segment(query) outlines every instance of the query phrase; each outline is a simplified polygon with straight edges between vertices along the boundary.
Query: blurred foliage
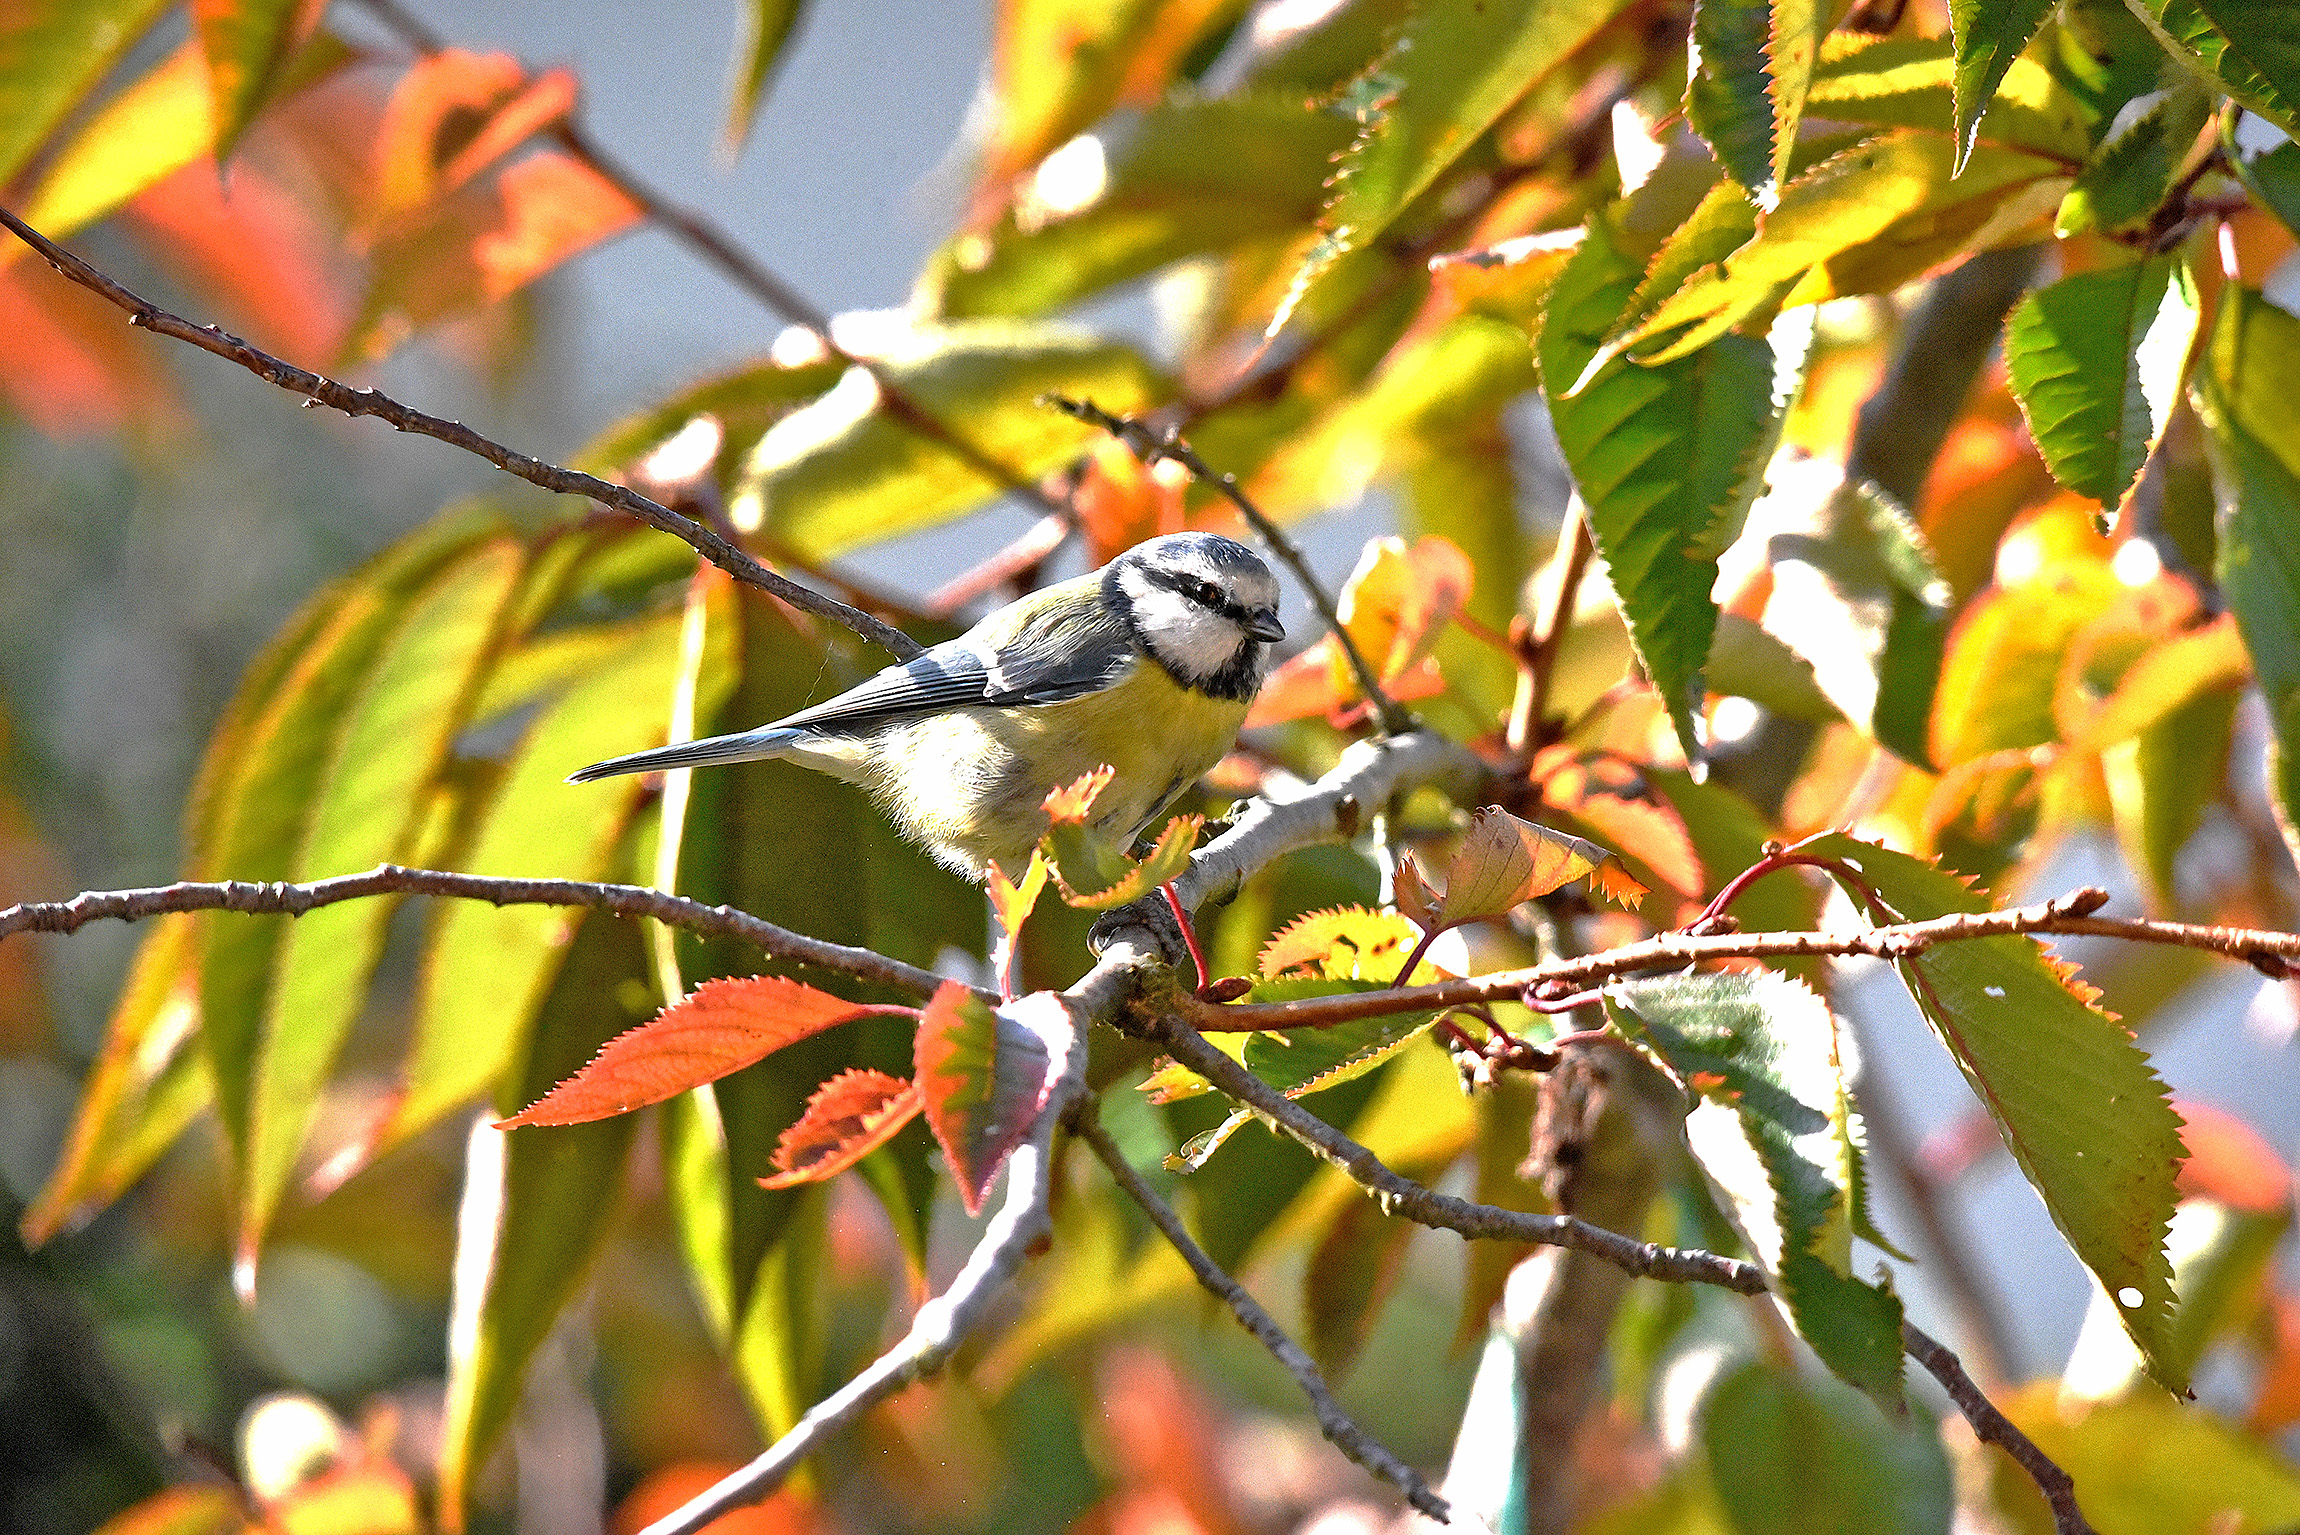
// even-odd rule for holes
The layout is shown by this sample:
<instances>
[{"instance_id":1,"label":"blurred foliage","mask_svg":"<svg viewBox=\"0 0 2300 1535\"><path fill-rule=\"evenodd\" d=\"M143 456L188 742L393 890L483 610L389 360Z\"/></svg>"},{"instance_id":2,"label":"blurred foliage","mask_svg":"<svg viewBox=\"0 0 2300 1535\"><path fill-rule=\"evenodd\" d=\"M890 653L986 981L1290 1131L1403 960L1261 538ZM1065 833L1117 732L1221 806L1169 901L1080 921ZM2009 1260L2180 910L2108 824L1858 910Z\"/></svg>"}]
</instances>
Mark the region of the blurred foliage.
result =
<instances>
[{"instance_id":1,"label":"blurred foliage","mask_svg":"<svg viewBox=\"0 0 2300 1535\"><path fill-rule=\"evenodd\" d=\"M606 424L573 459L726 525L785 568L851 592L853 553L1014 500L1054 514L1017 546L865 599L927 630L957 610L1180 527L1241 531L1229 498L1041 403L1052 392L1172 427L1276 517L1395 512L1340 594L1340 619L1385 686L1486 770L1461 803L1426 788L1364 817L1358 839L1262 869L1204 927L1217 970L1254 972L1249 1001L1320 1000L1614 946L1724 910L1749 929L1816 925L1818 886L1735 879L1789 838L1878 923L1984 910L2103 850L2154 915L2291 929L2300 802L2300 63L2277 7L2235 1L1347 0L1325 7L1219 0L1001 1L962 213L899 315L856 316ZM176 915L144 927L99 1041L20 940L0 947L0 1164L25 1243L0 1253L0 1422L0 1521L27 1532L639 1527L750 1453L868 1361L959 1263L976 1209L1045 1089L1013 1063L1066 1049L1048 1010L903 996L826 972L752 980L755 952L553 908L400 899L279 917ZM197 691L198 644L115 655L126 693L180 682L209 742L180 808L185 878L304 881L394 861L484 874L651 883L948 975L988 973L982 898L896 837L850 787L774 764L569 789L569 768L666 739L753 727L866 676L867 647L584 505L459 499L348 571L337 546L274 554L261 521L181 530L167 574L221 608L296 606L228 698ZM416 342L515 368L543 277L662 211L578 131L576 76L392 33L391 14L273 0L16 0L0 7L0 193L30 224L193 293L262 346L361 381ZM1745 1252L1774 1277L1780 1313L1639 1281L1609 1324L1616 1391L1582 1423L1579 1500L1543 1527L1636 1531L2044 1528L2033 1489L1902 1376L1900 1295L1931 1277L1881 1230L1871 1162L1945 1200L1957 1191L1878 1115L1837 971L1800 959L1615 988L1609 1026L1663 1070L1686 1155L1633 1236ZM1973 1147L2003 1147L2101 1293L2065 1370L2008 1398L2106 1531L2285 1529L2300 1517L2300 1317L2288 1159L2228 1114L2172 1099L2137 1040L2199 972L2172 950L2120 962L2110 1006L2035 942L2003 936L1903 962L1913 1002L1979 1098ZM1075 1145L1064 1147L1052 1242L997 1328L730 1530L1284 1530L1358 1496L1274 1365L1195 1303L1182 1265ZM1472 1374L1506 1373L1511 1332L1510 1251L1429 1240L1197 1078L1096 1042L1105 1124L1219 1260L1280 1301L1371 1431L1423 1466L1456 1444L1456 1496L1512 1529L1526 1517L1508 1413L1463 1414ZM1406 1013L1313 1032L1222 1037L1246 1066L1410 1175L1526 1211L1573 1197L1554 1094L1448 1054L1506 1035L1536 1051L1578 997ZM122 481L59 485L54 518L125 542L136 485L215 430L170 355L8 243L0 246L0 465L40 473L42 437L117 436ZM1373 715L1334 638L1306 636L1192 812L1327 771ZM1 735L0 901L63 893L61 870L148 782L78 807ZM1084 973L1083 927L1034 861L997 910L1036 989ZM1940 338L1976 253L2035 248L2047 272L1958 364ZM745 5L724 134L741 144L806 7ZM1911 505L1847 473L1883 433L1942 444ZM1186 822L1139 868L1095 868L1055 829L1056 887L1146 889L1188 850ZM10 557L66 599L85 573L49 529L4 530ZM1102 301L1146 285L1158 301L1155 349L1098 330Z\"/></svg>"}]
</instances>

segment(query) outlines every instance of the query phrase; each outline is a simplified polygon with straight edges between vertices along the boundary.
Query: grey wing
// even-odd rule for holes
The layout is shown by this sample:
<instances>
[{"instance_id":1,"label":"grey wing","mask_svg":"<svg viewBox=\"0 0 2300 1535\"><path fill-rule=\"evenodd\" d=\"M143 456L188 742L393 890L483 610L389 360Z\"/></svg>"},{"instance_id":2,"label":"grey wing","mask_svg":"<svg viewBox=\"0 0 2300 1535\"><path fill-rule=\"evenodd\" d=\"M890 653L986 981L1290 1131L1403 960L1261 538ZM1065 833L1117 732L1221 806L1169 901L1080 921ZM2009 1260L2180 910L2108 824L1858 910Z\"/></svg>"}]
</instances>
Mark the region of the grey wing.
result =
<instances>
[{"instance_id":1,"label":"grey wing","mask_svg":"<svg viewBox=\"0 0 2300 1535\"><path fill-rule=\"evenodd\" d=\"M1026 610L1018 624L1000 624L1001 613L963 635L931 648L908 662L885 669L842 694L775 722L778 727L849 730L966 707L1013 707L1061 702L1114 685L1138 655L1123 623L1094 606L1064 604L1056 611Z\"/></svg>"}]
</instances>

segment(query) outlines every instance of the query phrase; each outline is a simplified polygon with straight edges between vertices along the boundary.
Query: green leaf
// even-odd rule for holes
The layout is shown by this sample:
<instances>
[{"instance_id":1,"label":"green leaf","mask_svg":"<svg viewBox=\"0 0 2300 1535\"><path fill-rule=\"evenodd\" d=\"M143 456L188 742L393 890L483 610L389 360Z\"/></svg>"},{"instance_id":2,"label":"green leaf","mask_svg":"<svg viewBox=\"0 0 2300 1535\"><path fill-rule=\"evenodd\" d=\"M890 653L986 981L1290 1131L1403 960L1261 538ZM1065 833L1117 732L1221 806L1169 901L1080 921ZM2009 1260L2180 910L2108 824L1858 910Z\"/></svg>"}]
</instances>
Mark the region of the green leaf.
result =
<instances>
[{"instance_id":1,"label":"green leaf","mask_svg":"<svg viewBox=\"0 0 2300 1535\"><path fill-rule=\"evenodd\" d=\"M1844 716L1901 757L1922 766L1928 762L1927 731L1954 599L1917 525L1874 486L1838 486L1828 497L1809 531L1776 533L1770 542L1775 594L1765 610L1765 625L1811 665L1817 687Z\"/></svg>"},{"instance_id":2,"label":"green leaf","mask_svg":"<svg viewBox=\"0 0 2300 1535\"><path fill-rule=\"evenodd\" d=\"M991 67L997 109L981 138L985 189L995 189L1041 162L1051 152L1104 115L1116 100L1149 26L1158 19L1161 7L1152 0L1011 0L997 8Z\"/></svg>"},{"instance_id":3,"label":"green leaf","mask_svg":"<svg viewBox=\"0 0 2300 1535\"><path fill-rule=\"evenodd\" d=\"M216 121L215 154L219 162L225 160L257 113L279 90L296 47L317 21L320 8L304 0L190 0L194 28L206 60Z\"/></svg>"},{"instance_id":4,"label":"green leaf","mask_svg":"<svg viewBox=\"0 0 2300 1535\"><path fill-rule=\"evenodd\" d=\"M121 57L144 35L163 8L161 0L24 0L0 14L0 187L12 182L62 122L83 106Z\"/></svg>"},{"instance_id":5,"label":"green leaf","mask_svg":"<svg viewBox=\"0 0 2300 1535\"><path fill-rule=\"evenodd\" d=\"M2171 910L2176 902L2175 857L2201 825L2207 808L2219 797L2225 778L2238 695L2233 689L2203 693L2127 740L2105 750L2102 761L2116 833L2130 867L2143 876L2158 908Z\"/></svg>"},{"instance_id":6,"label":"green leaf","mask_svg":"<svg viewBox=\"0 0 2300 1535\"><path fill-rule=\"evenodd\" d=\"M459 1243L485 1244L484 1268L459 1246L440 1469L440 1502L447 1511L464 1508L479 1470L510 1420L527 1366L589 1269L612 1224L621 1172L639 1120L627 1114L579 1125L497 1130L480 1123L472 1128ZM643 940L634 924L595 914L584 918L544 1010L552 1023L527 1041L528 1059L506 1076L494 1102L506 1114L573 1072L601 1044L639 1023L652 1011L653 993L632 979L643 970ZM482 1224L472 1217L475 1209L493 1217Z\"/></svg>"},{"instance_id":7,"label":"green leaf","mask_svg":"<svg viewBox=\"0 0 2300 1535\"><path fill-rule=\"evenodd\" d=\"M1603 556L1640 660L1658 688L1689 754L1700 751L1692 722L1717 612L1711 597L1718 555L1736 534L1757 487L1781 417L1782 396L1772 348L1753 338L1731 334L1696 352L1648 367L1615 356L1570 395L1613 328L1644 270L1609 217L1593 220L1582 248L1558 278L1539 351L1543 381L1561 448L1582 495L1596 545Z\"/></svg>"},{"instance_id":8,"label":"green leaf","mask_svg":"<svg viewBox=\"0 0 2300 1535\"><path fill-rule=\"evenodd\" d=\"M1320 226L1327 237L1306 263L1292 294L1270 321L1270 334L1280 331L1309 288L1346 256L1371 247L1413 201L1437 182L1516 102L1592 37L1623 8L1623 0L1496 0L1489 4L1424 6L1410 15L1387 51L1356 83L1363 131L1338 163Z\"/></svg>"},{"instance_id":9,"label":"green leaf","mask_svg":"<svg viewBox=\"0 0 2300 1535\"><path fill-rule=\"evenodd\" d=\"M2266 702L2271 732L2270 789L2288 845L2300 848L2300 648L2300 322L2251 288L2231 283L2224 290L2196 402L2207 426L2218 503L2216 580L2236 618Z\"/></svg>"},{"instance_id":10,"label":"green leaf","mask_svg":"<svg viewBox=\"0 0 2300 1535\"><path fill-rule=\"evenodd\" d=\"M1865 1224L1862 1131L1846 1085L1835 1018L1822 1000L1799 981L1770 971L1695 973L1632 983L1607 991L1607 1019L1625 1036L1648 1049L1696 1095L1685 1129L1695 1160L1718 1191L1754 1256L1770 1272L1799 1332L1835 1373L1893 1411L1902 1399L1901 1306L1888 1287L1863 1283L1851 1276L1851 1237Z\"/></svg>"},{"instance_id":11,"label":"green leaf","mask_svg":"<svg viewBox=\"0 0 2300 1535\"><path fill-rule=\"evenodd\" d=\"M2132 0L2135 5L2177 55L2194 64L2238 102L2291 134L2300 134L2300 37L2292 30L2290 9L2280 0Z\"/></svg>"},{"instance_id":12,"label":"green leaf","mask_svg":"<svg viewBox=\"0 0 2300 1535\"><path fill-rule=\"evenodd\" d=\"M2072 275L2024 297L2007 324L2005 347L2012 388L2046 463L2061 484L2110 508L2119 504L2169 423L2199 321L2198 295L2186 266L2170 256Z\"/></svg>"},{"instance_id":13,"label":"green leaf","mask_svg":"<svg viewBox=\"0 0 2300 1535\"><path fill-rule=\"evenodd\" d=\"M2051 581L1988 589L1958 616L1939 675L1931 732L1932 761L1941 769L1953 768L1999 752L2023 750L2057 740L2060 729L2052 709L2059 669L2072 641L2124 589L2103 560L2071 558L2062 560Z\"/></svg>"},{"instance_id":14,"label":"green leaf","mask_svg":"<svg viewBox=\"0 0 2300 1535\"><path fill-rule=\"evenodd\" d=\"M1909 36L1875 39L1842 32L1825 41L1806 104L1811 114L1837 122L1944 132L1950 128L1956 63L1950 41ZM2038 61L2014 58L1976 124L1976 141L2045 154L2071 167L2084 163L2092 148L2086 102Z\"/></svg>"},{"instance_id":15,"label":"green leaf","mask_svg":"<svg viewBox=\"0 0 2300 1535\"><path fill-rule=\"evenodd\" d=\"M1258 1077L1293 1098L1319 1092L1359 1078L1390 1059L1431 1027L1435 1016L1424 1012L1347 1021L1327 1028L1297 1030L1283 1035L1258 1033L1249 1037L1243 1053L1244 1064ZM1342 986L1343 990L1372 991L1387 983ZM1254 1000L1261 1000L1261 991L1272 982L1256 986Z\"/></svg>"},{"instance_id":16,"label":"green leaf","mask_svg":"<svg viewBox=\"0 0 2300 1535\"><path fill-rule=\"evenodd\" d=\"M1375 1199L1349 1198L1340 1203L1312 1246L1302 1278L1302 1306L1306 1345L1330 1381L1346 1375L1368 1342L1384 1306L1402 1274L1406 1250L1421 1225L1404 1216L1387 1213ZM1444 1172L1444 1167L1400 1167L1400 1174L1418 1181Z\"/></svg>"},{"instance_id":17,"label":"green leaf","mask_svg":"<svg viewBox=\"0 0 2300 1535\"><path fill-rule=\"evenodd\" d=\"M2150 227L2174 185L2183 176L2199 136L2212 117L2215 99L2201 84L2183 77L2145 102L2145 111L2120 115L2112 124L2112 135L2098 147L2062 203L2054 224L2061 237L2094 230L2153 235ZM2166 213L2167 222L2182 211L2174 208Z\"/></svg>"},{"instance_id":18,"label":"green leaf","mask_svg":"<svg viewBox=\"0 0 2300 1535\"><path fill-rule=\"evenodd\" d=\"M1695 0L1690 39L1691 54L1686 108L1689 123L1708 145L1725 171L1761 207L1769 208L1777 201L1779 180L1774 163L1774 148L1784 137L1776 133L1776 117L1764 61L1773 7L1765 0Z\"/></svg>"},{"instance_id":19,"label":"green leaf","mask_svg":"<svg viewBox=\"0 0 2300 1535\"><path fill-rule=\"evenodd\" d=\"M2273 214L2289 230L2300 230L2300 148L2290 137L2253 113L2240 113L2223 120L2223 146L2236 173L2255 202Z\"/></svg>"},{"instance_id":20,"label":"green leaf","mask_svg":"<svg viewBox=\"0 0 2300 1535\"><path fill-rule=\"evenodd\" d=\"M1950 21L1955 54L1955 165L1960 172L1972 152L1981 118L2003 78L2052 10L2056 0L2016 0L1993 4L1985 0L1950 0Z\"/></svg>"},{"instance_id":21,"label":"green leaf","mask_svg":"<svg viewBox=\"0 0 2300 1535\"><path fill-rule=\"evenodd\" d=\"M735 75L722 141L729 154L740 150L747 138L760 103L782 57L787 42L806 9L806 0L744 0L741 16L741 31L735 57Z\"/></svg>"},{"instance_id":22,"label":"green leaf","mask_svg":"<svg viewBox=\"0 0 2300 1535\"><path fill-rule=\"evenodd\" d=\"M2085 1512L2099 1530L2283 1530L2300 1523L2300 1471L2269 1442L2218 1415L2144 1389L2113 1401L2088 1404L2069 1400L2057 1382L2041 1380L2010 1394L2000 1405L2014 1424L2075 1481ZM2008 1458L1999 1457L1992 1471L1992 1502L2019 1535L2047 1535L2055 1526L2050 1512L2026 1475Z\"/></svg>"},{"instance_id":23,"label":"green leaf","mask_svg":"<svg viewBox=\"0 0 2300 1535\"><path fill-rule=\"evenodd\" d=\"M1026 223L1010 211L991 232L958 234L931 259L920 281L919 302L926 312L948 321L995 315L1034 317L1192 255L1236 248L1308 228L1318 215L1333 157L1350 143L1356 125L1342 113L1314 108L1299 92L1253 92L1216 98L1182 94L1151 109L1125 144L1100 194L1076 210L1034 210Z\"/></svg>"},{"instance_id":24,"label":"green leaf","mask_svg":"<svg viewBox=\"0 0 2300 1535\"><path fill-rule=\"evenodd\" d=\"M1936 1426L1921 1415L1883 1416L1831 1381L1803 1380L1777 1367L1751 1362L1727 1375L1713 1387L1702 1406L1701 1435L1718 1501L1737 1535L1804 1535L1832 1531L1880 1535L1942 1535L1951 1528L1956 1506L1953 1475Z\"/></svg>"},{"instance_id":25,"label":"green leaf","mask_svg":"<svg viewBox=\"0 0 2300 1535\"><path fill-rule=\"evenodd\" d=\"M641 457L664 443L699 415L715 417L724 436L716 461L717 477L726 489L736 467L770 426L835 385L845 368L833 359L785 366L771 362L749 366L692 385L599 433L571 462L573 467L605 477L619 475Z\"/></svg>"},{"instance_id":26,"label":"green leaf","mask_svg":"<svg viewBox=\"0 0 2300 1535\"><path fill-rule=\"evenodd\" d=\"M769 427L751 457L730 512L739 529L766 532L812 561L947 520L992 498L1007 487L893 417L869 373L853 368L827 395ZM1067 330L987 321L921 329L885 367L908 400L1027 481L1069 460L1099 435L1097 429L1037 403L1049 392L1087 400L1117 414L1137 414L1163 400L1167 387L1132 348Z\"/></svg>"},{"instance_id":27,"label":"green leaf","mask_svg":"<svg viewBox=\"0 0 2300 1535\"><path fill-rule=\"evenodd\" d=\"M513 747L489 796L470 810L472 822L457 866L469 872L529 878L598 879L608 874L623 827L645 793L637 777L578 787L563 781L574 766L658 744L679 667L681 615L674 613L614 627L613 654L544 702ZM395 1144L499 1082L521 1045L564 959L570 924L564 912L541 906L496 906L461 900L440 904L427 936L402 1093L381 1144ZM705 669L700 709L713 708L730 672L723 656Z\"/></svg>"},{"instance_id":28,"label":"green leaf","mask_svg":"<svg viewBox=\"0 0 2300 1535\"><path fill-rule=\"evenodd\" d=\"M2077 1255L2118 1305L2120 1317L2158 1380L2177 1394L2185 1379L2168 1361L2173 1293L2164 1239L2177 1196L2176 1171L2184 1155L2177 1116L2146 1055L2114 1018L2092 1005L2090 992L2031 938L2005 935L1943 944L1896 965L1919 1007L1995 1120L2007 1147ZM1912 920L1991 909L1987 898L1955 875L1907 856L1835 832L1797 844L1799 852L1840 860L1882 901L1879 920Z\"/></svg>"}]
</instances>

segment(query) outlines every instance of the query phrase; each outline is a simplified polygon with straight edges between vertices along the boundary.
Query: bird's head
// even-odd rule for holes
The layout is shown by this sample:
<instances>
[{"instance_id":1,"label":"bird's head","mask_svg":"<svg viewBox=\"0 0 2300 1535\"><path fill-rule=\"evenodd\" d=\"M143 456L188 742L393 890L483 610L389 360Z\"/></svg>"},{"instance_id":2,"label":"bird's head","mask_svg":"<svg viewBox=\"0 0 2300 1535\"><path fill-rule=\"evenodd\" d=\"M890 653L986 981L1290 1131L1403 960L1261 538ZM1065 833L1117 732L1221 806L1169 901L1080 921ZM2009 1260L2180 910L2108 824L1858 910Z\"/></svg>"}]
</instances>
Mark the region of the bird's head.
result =
<instances>
[{"instance_id":1,"label":"bird's head","mask_svg":"<svg viewBox=\"0 0 2300 1535\"><path fill-rule=\"evenodd\" d=\"M1107 567L1102 582L1103 599L1125 619L1138 643L1178 682L1221 699L1244 700L1253 696L1267 667L1267 644L1285 637L1276 613L1279 594L1275 578L1261 559L1244 545L1213 533L1179 533L1149 540L1122 554Z\"/></svg>"}]
</instances>

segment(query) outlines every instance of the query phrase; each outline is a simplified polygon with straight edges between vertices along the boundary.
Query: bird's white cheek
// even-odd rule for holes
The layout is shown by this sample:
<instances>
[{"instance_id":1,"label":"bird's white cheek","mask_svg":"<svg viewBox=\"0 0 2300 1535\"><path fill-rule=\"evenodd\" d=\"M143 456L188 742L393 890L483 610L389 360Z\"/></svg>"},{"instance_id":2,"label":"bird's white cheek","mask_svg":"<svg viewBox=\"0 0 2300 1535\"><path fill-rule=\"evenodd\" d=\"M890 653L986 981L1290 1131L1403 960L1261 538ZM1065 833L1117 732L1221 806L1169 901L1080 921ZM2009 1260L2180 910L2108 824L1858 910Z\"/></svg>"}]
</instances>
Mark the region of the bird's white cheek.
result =
<instances>
[{"instance_id":1,"label":"bird's white cheek","mask_svg":"<svg viewBox=\"0 0 2300 1535\"><path fill-rule=\"evenodd\" d=\"M1228 665L1236 653L1240 638L1235 626L1226 619L1161 588L1149 588L1136 601L1137 620L1165 659L1179 671L1187 674L1210 675Z\"/></svg>"}]
</instances>

